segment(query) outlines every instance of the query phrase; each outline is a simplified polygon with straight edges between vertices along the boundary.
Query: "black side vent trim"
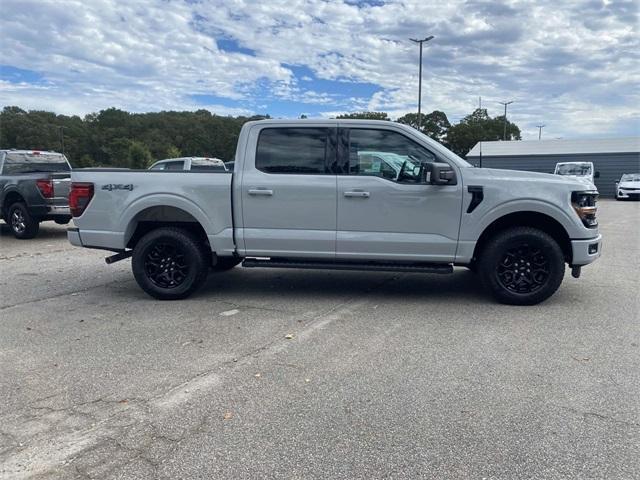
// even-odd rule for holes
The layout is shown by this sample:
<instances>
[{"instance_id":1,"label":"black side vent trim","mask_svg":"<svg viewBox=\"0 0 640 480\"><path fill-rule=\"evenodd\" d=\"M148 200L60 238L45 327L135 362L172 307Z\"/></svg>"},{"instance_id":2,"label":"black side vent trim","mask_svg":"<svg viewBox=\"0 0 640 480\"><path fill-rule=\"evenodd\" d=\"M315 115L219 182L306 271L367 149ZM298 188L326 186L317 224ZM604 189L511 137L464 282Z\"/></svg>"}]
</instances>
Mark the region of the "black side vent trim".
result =
<instances>
[{"instance_id":1,"label":"black side vent trim","mask_svg":"<svg viewBox=\"0 0 640 480\"><path fill-rule=\"evenodd\" d=\"M482 186L468 186L468 192L472 194L472 198L467 209L466 213L472 213L476 208L484 199L483 188Z\"/></svg>"}]
</instances>

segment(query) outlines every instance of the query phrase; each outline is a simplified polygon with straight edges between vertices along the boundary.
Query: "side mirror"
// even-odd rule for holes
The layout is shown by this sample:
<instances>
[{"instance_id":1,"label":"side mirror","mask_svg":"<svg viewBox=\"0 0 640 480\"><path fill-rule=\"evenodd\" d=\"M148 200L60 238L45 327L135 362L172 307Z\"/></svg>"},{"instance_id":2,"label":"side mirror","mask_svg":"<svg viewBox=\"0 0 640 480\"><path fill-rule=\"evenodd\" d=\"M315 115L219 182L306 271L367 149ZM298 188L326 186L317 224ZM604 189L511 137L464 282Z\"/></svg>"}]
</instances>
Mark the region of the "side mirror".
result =
<instances>
[{"instance_id":1,"label":"side mirror","mask_svg":"<svg viewBox=\"0 0 640 480\"><path fill-rule=\"evenodd\" d=\"M600 177L600 173L599 171L595 171L594 176L594 178L598 178Z\"/></svg>"},{"instance_id":2,"label":"side mirror","mask_svg":"<svg viewBox=\"0 0 640 480\"><path fill-rule=\"evenodd\" d=\"M619 181L615 181L615 184L618 185L619 183Z\"/></svg>"},{"instance_id":3,"label":"side mirror","mask_svg":"<svg viewBox=\"0 0 640 480\"><path fill-rule=\"evenodd\" d=\"M445 163L434 163L426 164L426 183L437 185L455 185L456 181L455 172L449 164Z\"/></svg>"}]
</instances>

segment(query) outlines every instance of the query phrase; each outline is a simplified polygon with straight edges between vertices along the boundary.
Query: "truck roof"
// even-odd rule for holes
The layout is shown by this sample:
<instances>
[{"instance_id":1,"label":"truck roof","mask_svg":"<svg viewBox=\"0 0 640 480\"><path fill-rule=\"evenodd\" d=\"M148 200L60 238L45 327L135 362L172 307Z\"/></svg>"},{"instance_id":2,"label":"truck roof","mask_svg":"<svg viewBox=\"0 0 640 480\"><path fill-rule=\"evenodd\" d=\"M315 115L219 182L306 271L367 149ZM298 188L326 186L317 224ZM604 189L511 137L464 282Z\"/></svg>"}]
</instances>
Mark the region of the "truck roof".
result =
<instances>
[{"instance_id":1,"label":"truck roof","mask_svg":"<svg viewBox=\"0 0 640 480\"><path fill-rule=\"evenodd\" d=\"M0 149L0 152L12 153L31 154L35 152L37 152L37 154L46 154L44 155L52 154L61 155L61 153L59 152L43 150L33 149L34 150L24 149Z\"/></svg>"},{"instance_id":2,"label":"truck roof","mask_svg":"<svg viewBox=\"0 0 640 480\"><path fill-rule=\"evenodd\" d=\"M397 125L407 127L406 125L388 120L351 119L337 119L315 118L307 118L305 119L272 119L256 120L246 123L255 124L272 124L276 125L287 124L297 124L295 123L304 124L323 124L332 125L337 123L354 124L358 124Z\"/></svg>"}]
</instances>

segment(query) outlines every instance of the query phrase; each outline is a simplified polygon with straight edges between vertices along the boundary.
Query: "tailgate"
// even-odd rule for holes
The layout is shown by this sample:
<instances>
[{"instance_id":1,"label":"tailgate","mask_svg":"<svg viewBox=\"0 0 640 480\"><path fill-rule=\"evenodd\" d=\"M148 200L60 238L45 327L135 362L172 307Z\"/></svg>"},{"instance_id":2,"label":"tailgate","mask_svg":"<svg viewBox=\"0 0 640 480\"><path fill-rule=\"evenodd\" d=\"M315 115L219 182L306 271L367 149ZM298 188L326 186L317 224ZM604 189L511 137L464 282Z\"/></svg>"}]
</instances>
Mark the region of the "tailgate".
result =
<instances>
[{"instance_id":1,"label":"tailgate","mask_svg":"<svg viewBox=\"0 0 640 480\"><path fill-rule=\"evenodd\" d=\"M55 173L51 175L51 179L53 184L54 197L51 199L51 203L55 205L68 206L68 197L70 188L71 178L70 173Z\"/></svg>"}]
</instances>

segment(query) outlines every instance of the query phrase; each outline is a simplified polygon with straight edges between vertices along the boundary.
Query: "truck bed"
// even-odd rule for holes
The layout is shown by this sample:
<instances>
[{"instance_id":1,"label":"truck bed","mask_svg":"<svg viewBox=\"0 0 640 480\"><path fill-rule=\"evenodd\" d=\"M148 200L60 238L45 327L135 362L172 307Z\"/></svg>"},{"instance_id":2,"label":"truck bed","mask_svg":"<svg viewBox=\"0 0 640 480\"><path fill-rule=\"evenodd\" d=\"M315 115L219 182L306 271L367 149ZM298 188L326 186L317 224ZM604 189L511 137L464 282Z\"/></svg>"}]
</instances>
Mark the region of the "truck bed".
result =
<instances>
[{"instance_id":1,"label":"truck bed","mask_svg":"<svg viewBox=\"0 0 640 480\"><path fill-rule=\"evenodd\" d=\"M234 252L231 195L232 172L152 171L146 170L98 169L77 169L70 174L72 182L92 183L94 187L93 197L81 216L73 219L79 230L77 241L83 246L119 251L125 249L140 222L153 221L160 218L174 222L198 222L203 228L211 244L218 246L221 253L230 254Z\"/></svg>"}]
</instances>

